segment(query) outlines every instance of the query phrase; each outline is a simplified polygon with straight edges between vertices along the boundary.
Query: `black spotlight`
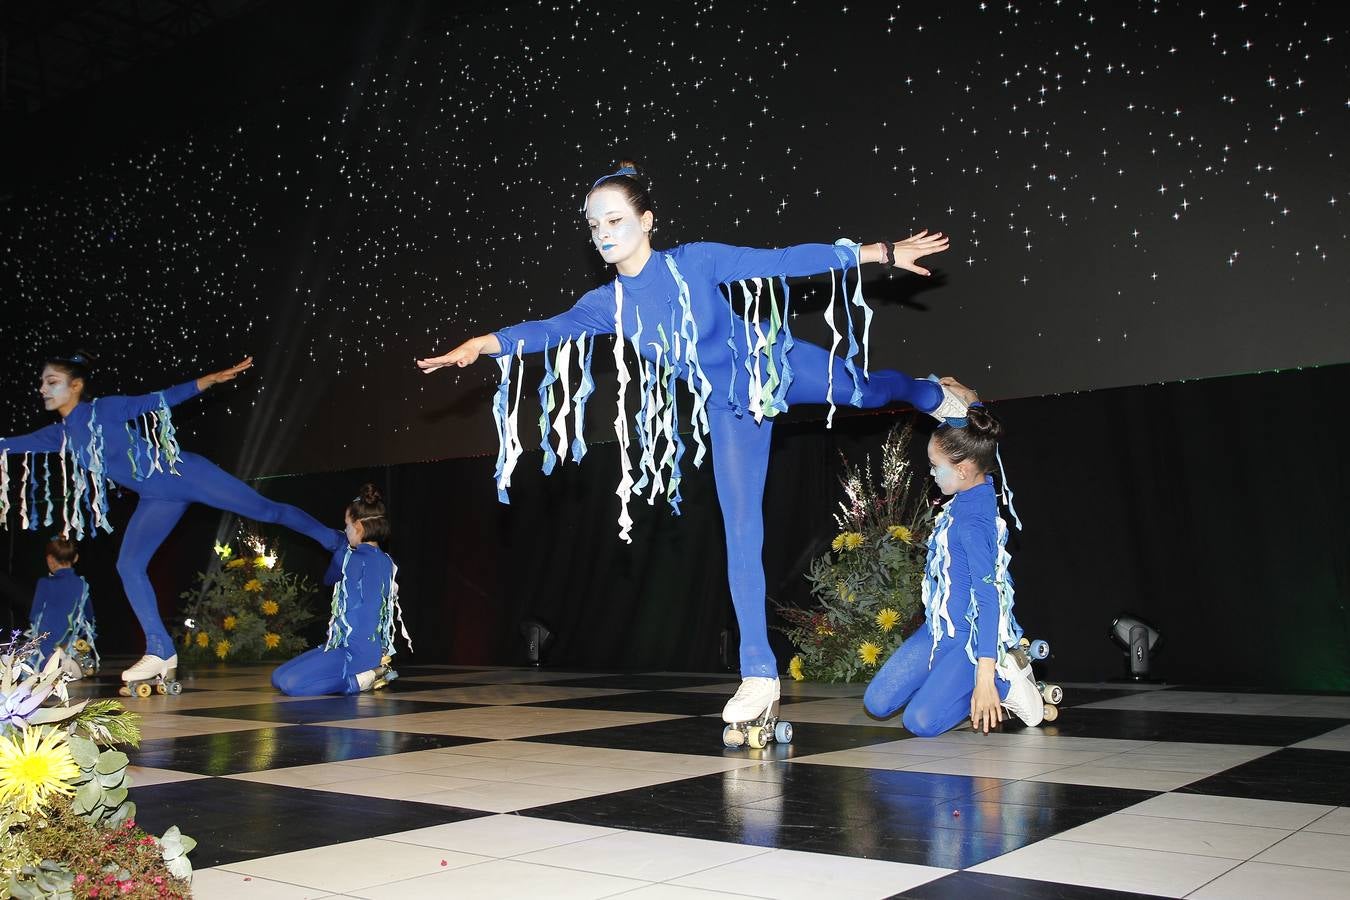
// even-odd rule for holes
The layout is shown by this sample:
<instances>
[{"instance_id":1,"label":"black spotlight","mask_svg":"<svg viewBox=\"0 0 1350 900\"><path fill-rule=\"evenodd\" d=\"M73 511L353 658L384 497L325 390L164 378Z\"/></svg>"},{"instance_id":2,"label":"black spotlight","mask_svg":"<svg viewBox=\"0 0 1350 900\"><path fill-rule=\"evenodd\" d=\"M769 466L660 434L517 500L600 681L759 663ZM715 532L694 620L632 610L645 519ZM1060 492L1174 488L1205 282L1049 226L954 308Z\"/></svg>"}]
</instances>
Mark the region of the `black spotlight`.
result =
<instances>
[{"instance_id":1,"label":"black spotlight","mask_svg":"<svg viewBox=\"0 0 1350 900\"><path fill-rule=\"evenodd\" d=\"M520 632L526 643L526 655L528 664L539 666L543 655L554 640L554 635L550 628L540 620L534 618L530 618L523 621L520 626Z\"/></svg>"},{"instance_id":2,"label":"black spotlight","mask_svg":"<svg viewBox=\"0 0 1350 900\"><path fill-rule=\"evenodd\" d=\"M1151 656L1161 636L1157 628L1133 615L1123 612L1113 620L1110 630L1110 637L1127 653L1129 678L1135 681L1149 681Z\"/></svg>"}]
</instances>

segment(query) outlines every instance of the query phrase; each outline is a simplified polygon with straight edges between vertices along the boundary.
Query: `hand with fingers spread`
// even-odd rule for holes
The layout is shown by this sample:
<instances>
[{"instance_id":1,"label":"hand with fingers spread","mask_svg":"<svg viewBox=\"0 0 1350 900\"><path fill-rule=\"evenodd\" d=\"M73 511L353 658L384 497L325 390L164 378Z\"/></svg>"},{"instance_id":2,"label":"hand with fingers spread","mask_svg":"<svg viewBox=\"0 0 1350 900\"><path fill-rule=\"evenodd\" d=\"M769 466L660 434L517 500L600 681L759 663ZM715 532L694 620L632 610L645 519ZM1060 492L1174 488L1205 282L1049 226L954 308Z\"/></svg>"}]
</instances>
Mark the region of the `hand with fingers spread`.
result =
<instances>
[{"instance_id":1,"label":"hand with fingers spread","mask_svg":"<svg viewBox=\"0 0 1350 900\"><path fill-rule=\"evenodd\" d=\"M875 245L875 258L862 260L880 262L895 268L901 268L925 276L931 275L931 271L916 264L916 260L925 256L945 251L950 245L949 237L940 232L930 234L926 229L899 242L885 242Z\"/></svg>"},{"instance_id":2,"label":"hand with fingers spread","mask_svg":"<svg viewBox=\"0 0 1350 900\"><path fill-rule=\"evenodd\" d=\"M987 733L1002 721L1003 711L995 680L995 660L991 658L981 657L978 663L975 687L971 699L971 711L970 716L973 729Z\"/></svg>"},{"instance_id":3,"label":"hand with fingers spread","mask_svg":"<svg viewBox=\"0 0 1350 900\"><path fill-rule=\"evenodd\" d=\"M250 356L233 366L226 369L204 375L197 379L196 384L198 391L203 391L212 386L233 380L242 372L252 367L254 359Z\"/></svg>"},{"instance_id":4,"label":"hand with fingers spread","mask_svg":"<svg viewBox=\"0 0 1350 900\"><path fill-rule=\"evenodd\" d=\"M415 363L425 375L442 368L451 366L464 367L473 364L483 353L498 354L501 350L500 342L495 335L489 334L467 340L446 354L438 356L415 360Z\"/></svg>"},{"instance_id":5,"label":"hand with fingers spread","mask_svg":"<svg viewBox=\"0 0 1350 900\"><path fill-rule=\"evenodd\" d=\"M955 378L951 376L946 376L939 379L939 383L950 390L959 400L969 406L979 401L978 393L974 389L964 385Z\"/></svg>"}]
</instances>

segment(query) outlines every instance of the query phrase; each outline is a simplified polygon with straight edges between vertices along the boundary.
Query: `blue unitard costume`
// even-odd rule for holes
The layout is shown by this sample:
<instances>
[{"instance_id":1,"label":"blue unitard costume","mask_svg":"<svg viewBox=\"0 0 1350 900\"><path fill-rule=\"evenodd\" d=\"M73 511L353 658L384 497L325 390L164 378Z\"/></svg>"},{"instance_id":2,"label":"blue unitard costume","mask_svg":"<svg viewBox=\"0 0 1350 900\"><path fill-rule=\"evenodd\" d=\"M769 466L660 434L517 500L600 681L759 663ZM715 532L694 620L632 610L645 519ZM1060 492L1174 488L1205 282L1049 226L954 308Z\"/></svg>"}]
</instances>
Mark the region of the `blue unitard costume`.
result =
<instances>
[{"instance_id":1,"label":"blue unitard costume","mask_svg":"<svg viewBox=\"0 0 1350 900\"><path fill-rule=\"evenodd\" d=\"M1000 660L1007 649L1015 644L1022 632L1012 615L1012 581L1007 572L1006 527L999 515L993 480L988 475L983 483L956 494L938 518L929 541L924 593L927 616L926 627L908 638L888 659L869 684L863 700L868 713L880 718L888 717L904 706L903 725L916 736L932 737L950 730L969 716L979 657ZM1006 698L1010 683L997 673L994 680L1001 700ZM965 600L964 610L955 605Z\"/></svg>"},{"instance_id":2,"label":"blue unitard costume","mask_svg":"<svg viewBox=\"0 0 1350 900\"><path fill-rule=\"evenodd\" d=\"M147 573L147 564L192 502L199 503L257 521L279 524L306 535L330 550L339 545L340 536L300 509L267 499L202 456L177 450L168 409L200 393L193 380L159 392L137 396L109 396L78 404L62 422L47 426L30 434L0 439L0 455L58 454L62 473L71 467L69 484L76 485L70 509L62 501L62 513L82 532L86 513L104 530L112 530L106 519L105 479L139 494L139 502L125 529L117 565L130 604L146 636L146 653L166 659L175 654L173 642L160 617L155 593ZM30 470L31 488L36 506L38 461L24 458L24 470ZM58 465L49 458L42 463L45 478ZM50 485L46 485L48 521L51 525ZM4 477L9 478L8 458Z\"/></svg>"},{"instance_id":3,"label":"blue unitard costume","mask_svg":"<svg viewBox=\"0 0 1350 900\"><path fill-rule=\"evenodd\" d=\"M360 693L356 674L378 668L383 657L393 654L393 627L396 610L396 568L391 558L375 546L363 543L354 548L347 547L344 535L343 546L336 551L324 581L335 586L333 612L326 646L314 648L282 664L272 674L272 684L282 693L292 696Z\"/></svg>"},{"instance_id":4,"label":"blue unitard costume","mask_svg":"<svg viewBox=\"0 0 1350 900\"><path fill-rule=\"evenodd\" d=\"M653 253L637 276L618 275L623 301L618 307L624 339L637 339L642 357L671 364L680 379L690 378L694 358L712 387L706 405L716 487L726 532L729 585L741 633L740 663L742 677L777 677L777 665L768 643L763 562L763 497L771 435L771 419L754 417L743 402L748 375L735 346L744 323L735 316L719 287L740 280L802 276L853 268L856 277L856 245L811 244L771 250L745 248L712 243L693 243ZM792 373L781 400L785 404L830 402L830 396L868 409L902 401L927 413L942 402L941 386L891 370L872 371L867 378L823 348L801 340L789 341L779 367ZM510 326L495 333L502 349L499 356L548 350L573 337L616 333L616 282L586 292L571 309L553 318ZM681 334L697 352L672 355L661 351ZM691 318L697 333L683 326Z\"/></svg>"},{"instance_id":5,"label":"blue unitard costume","mask_svg":"<svg viewBox=\"0 0 1350 900\"><path fill-rule=\"evenodd\" d=\"M30 640L45 634L39 645L37 664L41 665L58 646L68 648L76 639L85 639L92 646L97 635L87 582L70 567L57 569L39 581L34 594L28 634Z\"/></svg>"}]
</instances>

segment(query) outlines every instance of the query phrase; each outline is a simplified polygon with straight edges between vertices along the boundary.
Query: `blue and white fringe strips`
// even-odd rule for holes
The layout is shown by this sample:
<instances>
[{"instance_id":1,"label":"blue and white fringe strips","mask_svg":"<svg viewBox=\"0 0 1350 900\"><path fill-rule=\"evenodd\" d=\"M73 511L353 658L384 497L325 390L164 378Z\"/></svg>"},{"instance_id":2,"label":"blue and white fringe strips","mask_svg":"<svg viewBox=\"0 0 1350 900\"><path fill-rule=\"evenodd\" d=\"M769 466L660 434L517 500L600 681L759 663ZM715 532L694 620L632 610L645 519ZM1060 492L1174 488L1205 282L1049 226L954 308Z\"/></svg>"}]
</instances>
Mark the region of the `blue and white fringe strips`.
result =
<instances>
[{"instance_id":1,"label":"blue and white fringe strips","mask_svg":"<svg viewBox=\"0 0 1350 900\"><path fill-rule=\"evenodd\" d=\"M395 639L396 631L401 634L409 650L413 650L410 636L403 619L401 607L399 603L399 589L396 581L398 568L391 560L391 572L389 584L382 597L379 631L382 641L382 656L391 658L396 654Z\"/></svg>"},{"instance_id":2,"label":"blue and white fringe strips","mask_svg":"<svg viewBox=\"0 0 1350 900\"><path fill-rule=\"evenodd\" d=\"M757 422L762 421L764 413L762 407L763 392L762 377L762 363L763 355L767 348L767 341L760 322L759 300L763 282L758 278L754 278L755 291L752 296L749 284L742 280L741 285L744 298L742 317L744 329L746 356L744 367L747 373L747 410Z\"/></svg>"},{"instance_id":3,"label":"blue and white fringe strips","mask_svg":"<svg viewBox=\"0 0 1350 900\"><path fill-rule=\"evenodd\" d=\"M494 475L499 502L509 504L509 488L511 476L523 450L519 440L518 422L521 388L524 379L523 342L517 342L514 359L519 359L519 375L517 380L515 408L510 405L511 368L514 357L508 353L496 359L502 375L494 397L493 416L498 430L499 446Z\"/></svg>"},{"instance_id":4,"label":"blue and white fringe strips","mask_svg":"<svg viewBox=\"0 0 1350 900\"><path fill-rule=\"evenodd\" d=\"M82 593L68 620L66 636L57 643L69 648L75 640L83 639L89 644L90 652L96 667L100 664L100 657L96 647L97 634L88 583L81 577Z\"/></svg>"},{"instance_id":5,"label":"blue and white fringe strips","mask_svg":"<svg viewBox=\"0 0 1350 900\"><path fill-rule=\"evenodd\" d=\"M347 567L354 550L348 545L344 554L340 575L333 590L326 642L324 647L325 651L347 646L352 628L346 617L348 605L348 594L346 582Z\"/></svg>"},{"instance_id":6,"label":"blue and white fringe strips","mask_svg":"<svg viewBox=\"0 0 1350 900\"><path fill-rule=\"evenodd\" d=\"M924 577L922 585L922 597L932 641L930 653L930 667L938 644L942 638L944 629L948 638L955 637L954 624L948 609L951 589L949 573L950 566L949 537L953 519L950 500L942 509L935 521L928 543L928 550Z\"/></svg>"},{"instance_id":7,"label":"blue and white fringe strips","mask_svg":"<svg viewBox=\"0 0 1350 900\"><path fill-rule=\"evenodd\" d=\"M551 446L549 433L551 413L555 407L553 385L557 382L557 377L546 341L543 355L545 371L538 388L538 394L541 406L539 425L541 436L540 447L543 452L542 470L546 476L551 474L558 460Z\"/></svg>"},{"instance_id":8,"label":"blue and white fringe strips","mask_svg":"<svg viewBox=\"0 0 1350 900\"><path fill-rule=\"evenodd\" d=\"M67 456L68 434L63 428L62 440L59 452L59 458L62 481L61 512L62 524L61 537L68 540L71 526L68 499L70 492L69 486L70 482L67 467Z\"/></svg>"},{"instance_id":9,"label":"blue and white fringe strips","mask_svg":"<svg viewBox=\"0 0 1350 900\"><path fill-rule=\"evenodd\" d=\"M836 242L836 246L852 249L854 269L857 276L851 301L853 305L863 310L863 330L862 343L863 365L863 379L870 379L870 327L872 323L874 312L863 297L860 252L861 246L855 242L842 239ZM860 389L855 389L855 404L860 403Z\"/></svg>"},{"instance_id":10,"label":"blue and white fringe strips","mask_svg":"<svg viewBox=\"0 0 1350 900\"><path fill-rule=\"evenodd\" d=\"M997 652L997 663L1004 664L1006 652L1020 641L1023 631L1013 615L1014 587L1009 568L1011 558L1006 548L1009 531L1006 523L1001 516L996 516L996 563L992 582L997 591L999 599L999 610ZM978 644L978 605L973 588L965 619L972 625L966 647L967 656L973 664L977 662L975 649ZM987 575L985 581L990 581Z\"/></svg>"},{"instance_id":11,"label":"blue and white fringe strips","mask_svg":"<svg viewBox=\"0 0 1350 900\"><path fill-rule=\"evenodd\" d=\"M557 350L554 370L562 388L562 396L558 413L553 422L553 430L557 437L556 455L560 465L565 463L569 444L567 418L571 412L572 396L570 381L570 365L573 346L570 337L561 342Z\"/></svg>"},{"instance_id":12,"label":"blue and white fringe strips","mask_svg":"<svg viewBox=\"0 0 1350 900\"><path fill-rule=\"evenodd\" d=\"M594 348L594 339L587 343L587 334L583 333L577 339L578 362L583 361L580 384L574 400L575 408L575 417L572 446L572 458L574 462L580 462L587 452L587 448L584 437L585 408L590 397L594 392L595 384L592 375L592 359Z\"/></svg>"},{"instance_id":13,"label":"blue and white fringe strips","mask_svg":"<svg viewBox=\"0 0 1350 900\"><path fill-rule=\"evenodd\" d=\"M848 307L847 266L841 270L840 281L840 290L844 300L843 307L847 328L846 336L848 345L847 352L844 358L844 366L851 379L853 387L848 403L852 406L860 407L862 396L859 375L854 360L859 355L860 347L855 336L855 332L852 314ZM859 270L858 275L858 282L855 286L855 291L860 293L861 275Z\"/></svg>"},{"instance_id":14,"label":"blue and white fringe strips","mask_svg":"<svg viewBox=\"0 0 1350 900\"><path fill-rule=\"evenodd\" d=\"M781 318L778 314L772 279L769 283L770 301L773 312L775 336L771 341L777 347L777 387L770 401L771 415L787 411L788 407L786 396L794 377L788 355L795 343L789 327L789 289L786 277L780 279L783 292L783 302Z\"/></svg>"},{"instance_id":15,"label":"blue and white fringe strips","mask_svg":"<svg viewBox=\"0 0 1350 900\"><path fill-rule=\"evenodd\" d=\"M651 364L642 357L640 340L643 330L643 324L639 308L634 308L636 328L632 343L638 369L638 384L639 406L634 419L634 432L638 445L638 476L632 486L632 493L640 496L650 482L649 474L653 469L653 437L650 433L655 399L651 386L656 377ZM615 338L621 341L622 337Z\"/></svg>"},{"instance_id":16,"label":"blue and white fringe strips","mask_svg":"<svg viewBox=\"0 0 1350 900\"><path fill-rule=\"evenodd\" d=\"M171 411L163 391L157 393L161 404L155 412L156 423L158 427L156 435L156 450L162 451L169 473L176 475L180 474L176 467L181 458L181 451L176 438L176 430L172 420Z\"/></svg>"},{"instance_id":17,"label":"blue and white fringe strips","mask_svg":"<svg viewBox=\"0 0 1350 900\"><path fill-rule=\"evenodd\" d=\"M682 477L681 463L686 449L686 445L680 435L678 409L676 401L679 378L678 362L680 350L680 339L678 334L674 335L675 345L673 356L668 355L665 372L663 374L666 384L666 393L669 400L663 430L667 440L667 450L661 464L669 468L666 492L668 501L674 514L680 515L679 503L682 499L680 492Z\"/></svg>"},{"instance_id":18,"label":"blue and white fringe strips","mask_svg":"<svg viewBox=\"0 0 1350 900\"><path fill-rule=\"evenodd\" d=\"M710 431L706 405L712 391L712 386L701 365L698 353L699 331L692 309L690 289L679 270L672 256L668 253L663 253L666 264L677 284L680 319L675 355L677 366L680 361L680 348L682 348L687 387L693 397L693 405L690 416L691 431L696 447L693 466L700 467L706 455L707 447L704 438Z\"/></svg>"},{"instance_id":19,"label":"blue and white fringe strips","mask_svg":"<svg viewBox=\"0 0 1350 900\"><path fill-rule=\"evenodd\" d=\"M30 467L30 462L31 453L25 452L23 456L23 464L22 479L20 485L20 504L21 526L25 530L36 527L36 521L30 522L28 511L28 497L29 485L31 480L35 508L37 503L35 474Z\"/></svg>"},{"instance_id":20,"label":"blue and white fringe strips","mask_svg":"<svg viewBox=\"0 0 1350 900\"><path fill-rule=\"evenodd\" d=\"M831 333L831 343L827 360L827 386L826 399L829 409L827 416L827 429L832 427L832 422L836 409L833 397L833 386L834 376L833 361L842 336L835 323L835 276L834 269L830 269L830 298L823 315Z\"/></svg>"},{"instance_id":21,"label":"blue and white fringe strips","mask_svg":"<svg viewBox=\"0 0 1350 900\"><path fill-rule=\"evenodd\" d=\"M1012 516L1017 529L1021 531L1023 527L1020 518L1016 512L1013 503L1014 494L1008 481L1001 456L1000 450L996 443L996 458L999 468L1001 495L1002 500Z\"/></svg>"},{"instance_id":22,"label":"blue and white fringe strips","mask_svg":"<svg viewBox=\"0 0 1350 900\"><path fill-rule=\"evenodd\" d=\"M629 453L630 442L628 432L625 407L627 386L631 379L623 360L624 344L622 320L623 291L621 281L615 280L615 333L614 356L616 364L617 386L617 413L614 425L620 455L620 481L615 493L620 498L621 506L618 521L620 530L619 538L631 544L631 530L633 522L628 510L634 482L632 477Z\"/></svg>"},{"instance_id":23,"label":"blue and white fringe strips","mask_svg":"<svg viewBox=\"0 0 1350 900\"><path fill-rule=\"evenodd\" d=\"M43 501L45 505L45 515L42 522L43 527L51 527L53 523L53 506L50 487L51 474L50 469L50 454L43 453ZM34 493L36 499L36 489Z\"/></svg>"},{"instance_id":24,"label":"blue and white fringe strips","mask_svg":"<svg viewBox=\"0 0 1350 900\"><path fill-rule=\"evenodd\" d=\"M86 454L89 460L88 471L91 484L91 503L94 527L101 529L106 533L111 533L113 529L108 517L107 482L105 475L103 426L97 420L97 402L91 403L90 438L86 448Z\"/></svg>"}]
</instances>

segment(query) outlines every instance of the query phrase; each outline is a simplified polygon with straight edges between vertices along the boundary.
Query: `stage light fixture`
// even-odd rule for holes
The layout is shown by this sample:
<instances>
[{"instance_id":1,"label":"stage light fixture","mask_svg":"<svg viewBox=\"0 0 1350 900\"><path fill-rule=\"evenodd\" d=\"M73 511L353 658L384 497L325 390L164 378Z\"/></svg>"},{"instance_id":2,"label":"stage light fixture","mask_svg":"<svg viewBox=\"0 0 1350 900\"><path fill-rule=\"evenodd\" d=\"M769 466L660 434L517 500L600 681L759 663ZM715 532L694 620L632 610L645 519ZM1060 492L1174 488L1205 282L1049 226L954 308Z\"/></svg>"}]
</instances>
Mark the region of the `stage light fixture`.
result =
<instances>
[{"instance_id":1,"label":"stage light fixture","mask_svg":"<svg viewBox=\"0 0 1350 900\"><path fill-rule=\"evenodd\" d=\"M1132 680L1141 681L1149 680L1152 653L1160 639L1161 633L1156 627L1129 613L1121 613L1111 623L1110 636L1128 655L1129 676Z\"/></svg>"},{"instance_id":2,"label":"stage light fixture","mask_svg":"<svg viewBox=\"0 0 1350 900\"><path fill-rule=\"evenodd\" d=\"M554 639L554 635L551 629L541 621L535 618L530 618L523 621L520 626L520 632L526 643L526 658L529 665L539 666L547 649L552 643Z\"/></svg>"}]
</instances>

